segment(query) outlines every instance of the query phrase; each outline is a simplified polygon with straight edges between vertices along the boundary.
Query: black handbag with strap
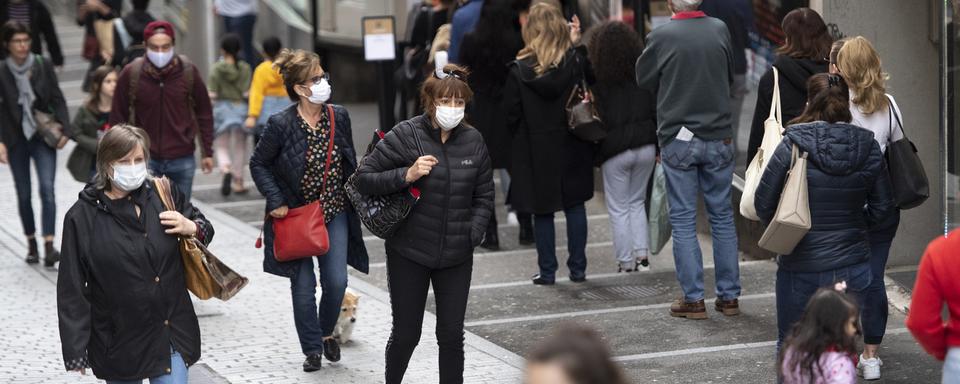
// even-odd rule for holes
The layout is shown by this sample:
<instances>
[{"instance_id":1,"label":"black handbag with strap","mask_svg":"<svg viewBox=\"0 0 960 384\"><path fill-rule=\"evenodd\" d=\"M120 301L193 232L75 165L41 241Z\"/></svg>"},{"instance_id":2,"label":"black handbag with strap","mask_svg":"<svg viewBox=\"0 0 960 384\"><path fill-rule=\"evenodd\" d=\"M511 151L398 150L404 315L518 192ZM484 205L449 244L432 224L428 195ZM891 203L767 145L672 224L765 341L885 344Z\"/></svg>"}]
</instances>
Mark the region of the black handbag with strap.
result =
<instances>
[{"instance_id":1,"label":"black handbag with strap","mask_svg":"<svg viewBox=\"0 0 960 384\"><path fill-rule=\"evenodd\" d=\"M902 139L888 143L885 155L893 189L895 204L901 209L909 209L919 206L930 196L929 181L917 152L916 146L906 137L900 117L896 113L891 101L888 106L890 117L890 140L893 136L893 119L895 118L903 135Z\"/></svg>"},{"instance_id":2,"label":"black handbag with strap","mask_svg":"<svg viewBox=\"0 0 960 384\"><path fill-rule=\"evenodd\" d=\"M565 105L565 109L567 113L568 128L573 135L582 140L590 142L598 142L602 140L606 137L606 131L600 118L593 100L592 94L587 84L585 73L583 71L583 66L580 62L579 55L575 54L576 62L581 71L581 77L579 82L575 85L568 98Z\"/></svg>"},{"instance_id":3,"label":"black handbag with strap","mask_svg":"<svg viewBox=\"0 0 960 384\"><path fill-rule=\"evenodd\" d=\"M360 193L357 188L358 177L356 172L347 179L344 186L345 194L350 201L362 223L376 236L385 239L393 236L419 199L420 193L418 189L412 186L391 194L383 195L365 195ZM425 156L416 127L413 131L419 157ZM377 137L373 140L378 141L383 139L382 132L378 130ZM363 164L368 156L364 156L360 161L358 168ZM373 150L373 144L367 154Z\"/></svg>"}]
</instances>

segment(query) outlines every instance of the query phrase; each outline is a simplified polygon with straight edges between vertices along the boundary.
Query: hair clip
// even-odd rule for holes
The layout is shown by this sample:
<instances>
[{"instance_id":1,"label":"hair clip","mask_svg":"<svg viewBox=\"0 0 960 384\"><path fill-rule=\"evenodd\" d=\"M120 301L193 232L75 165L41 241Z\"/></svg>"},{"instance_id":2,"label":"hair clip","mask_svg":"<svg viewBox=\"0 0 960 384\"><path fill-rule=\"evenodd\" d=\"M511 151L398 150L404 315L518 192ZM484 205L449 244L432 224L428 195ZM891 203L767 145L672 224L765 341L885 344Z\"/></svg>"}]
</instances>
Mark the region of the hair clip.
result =
<instances>
[{"instance_id":1,"label":"hair clip","mask_svg":"<svg viewBox=\"0 0 960 384\"><path fill-rule=\"evenodd\" d=\"M838 75L834 74L830 74L829 76L828 74L828 88L835 86L839 86L841 83L842 78Z\"/></svg>"},{"instance_id":2,"label":"hair clip","mask_svg":"<svg viewBox=\"0 0 960 384\"><path fill-rule=\"evenodd\" d=\"M835 283L834 288L834 290L835 290L839 292L845 293L847 289L847 285L846 281L842 281Z\"/></svg>"}]
</instances>

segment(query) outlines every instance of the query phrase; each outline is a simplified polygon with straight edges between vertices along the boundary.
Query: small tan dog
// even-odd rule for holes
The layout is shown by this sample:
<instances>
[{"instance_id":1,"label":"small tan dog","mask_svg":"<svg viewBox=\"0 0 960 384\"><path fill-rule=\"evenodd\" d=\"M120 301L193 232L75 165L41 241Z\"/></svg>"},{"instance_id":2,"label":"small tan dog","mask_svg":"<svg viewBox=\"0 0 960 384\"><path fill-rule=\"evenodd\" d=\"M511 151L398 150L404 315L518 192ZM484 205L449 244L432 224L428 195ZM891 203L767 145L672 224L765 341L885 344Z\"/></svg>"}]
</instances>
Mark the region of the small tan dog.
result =
<instances>
[{"instance_id":1,"label":"small tan dog","mask_svg":"<svg viewBox=\"0 0 960 384\"><path fill-rule=\"evenodd\" d=\"M345 294L341 307L341 311L332 336L341 344L345 344L349 342L352 334L357 312L359 300L360 296L348 290Z\"/></svg>"}]
</instances>

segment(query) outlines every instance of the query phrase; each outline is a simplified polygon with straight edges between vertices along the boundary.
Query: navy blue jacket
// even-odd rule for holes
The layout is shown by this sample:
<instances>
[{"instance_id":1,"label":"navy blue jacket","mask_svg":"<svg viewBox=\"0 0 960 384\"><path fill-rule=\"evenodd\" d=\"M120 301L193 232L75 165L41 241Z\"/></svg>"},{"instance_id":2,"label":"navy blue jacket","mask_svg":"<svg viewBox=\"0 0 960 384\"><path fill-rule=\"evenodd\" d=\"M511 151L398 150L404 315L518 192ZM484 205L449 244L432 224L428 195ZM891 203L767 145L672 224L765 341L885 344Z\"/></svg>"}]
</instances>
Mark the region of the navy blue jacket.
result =
<instances>
[{"instance_id":1,"label":"navy blue jacket","mask_svg":"<svg viewBox=\"0 0 960 384\"><path fill-rule=\"evenodd\" d=\"M258 189L266 198L266 213L285 205L292 209L306 204L301 188L301 181L306 169L307 140L304 130L300 128L298 120L297 104L295 103L283 111L270 117L259 142L250 161L251 174ZM342 151L343 183L357 168L356 152L353 143L350 119L347 109L338 105L333 105L335 120L335 143ZM349 221L348 250L348 264L360 272L368 273L368 256L364 241L359 219L351 205L346 203ZM304 259L281 263L275 260L273 253L273 229L269 222L264 222L264 271L289 278L295 274Z\"/></svg>"},{"instance_id":2,"label":"navy blue jacket","mask_svg":"<svg viewBox=\"0 0 960 384\"><path fill-rule=\"evenodd\" d=\"M814 122L789 126L782 142L773 155L763 175L755 196L755 204L758 215L764 223L769 223L774 216L790 165L792 144L796 143L802 152L808 152L807 170L809 201L813 226L791 255L782 255L777 259L780 267L793 272L821 272L845 267L867 261L869 257L868 228L886 219L894 210L892 189L881 151L871 131L843 123Z\"/></svg>"}]
</instances>

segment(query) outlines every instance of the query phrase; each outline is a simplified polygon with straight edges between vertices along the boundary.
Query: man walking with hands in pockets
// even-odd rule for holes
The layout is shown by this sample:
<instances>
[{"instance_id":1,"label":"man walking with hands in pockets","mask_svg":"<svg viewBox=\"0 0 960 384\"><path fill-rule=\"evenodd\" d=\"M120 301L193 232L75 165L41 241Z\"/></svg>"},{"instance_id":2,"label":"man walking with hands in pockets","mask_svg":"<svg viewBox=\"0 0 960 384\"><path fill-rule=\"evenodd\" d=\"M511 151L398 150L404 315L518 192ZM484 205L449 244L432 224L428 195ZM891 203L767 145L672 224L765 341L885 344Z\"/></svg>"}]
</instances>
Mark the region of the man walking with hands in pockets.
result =
<instances>
[{"instance_id":1,"label":"man walking with hands in pockets","mask_svg":"<svg viewBox=\"0 0 960 384\"><path fill-rule=\"evenodd\" d=\"M729 98L733 75L733 54L729 33L724 23L698 10L701 0L667 0L673 14L672 20L649 34L646 48L636 64L638 86L657 95L658 138L661 149L661 160L667 183L670 218L673 228L673 249L678 279L684 296L670 307L671 316L692 319L707 319L704 297L702 256L696 234L697 195L702 191L711 224L716 275L716 310L728 316L739 314L738 300L740 289L737 240L731 203L731 188L735 151L733 142Z\"/></svg>"}]
</instances>

